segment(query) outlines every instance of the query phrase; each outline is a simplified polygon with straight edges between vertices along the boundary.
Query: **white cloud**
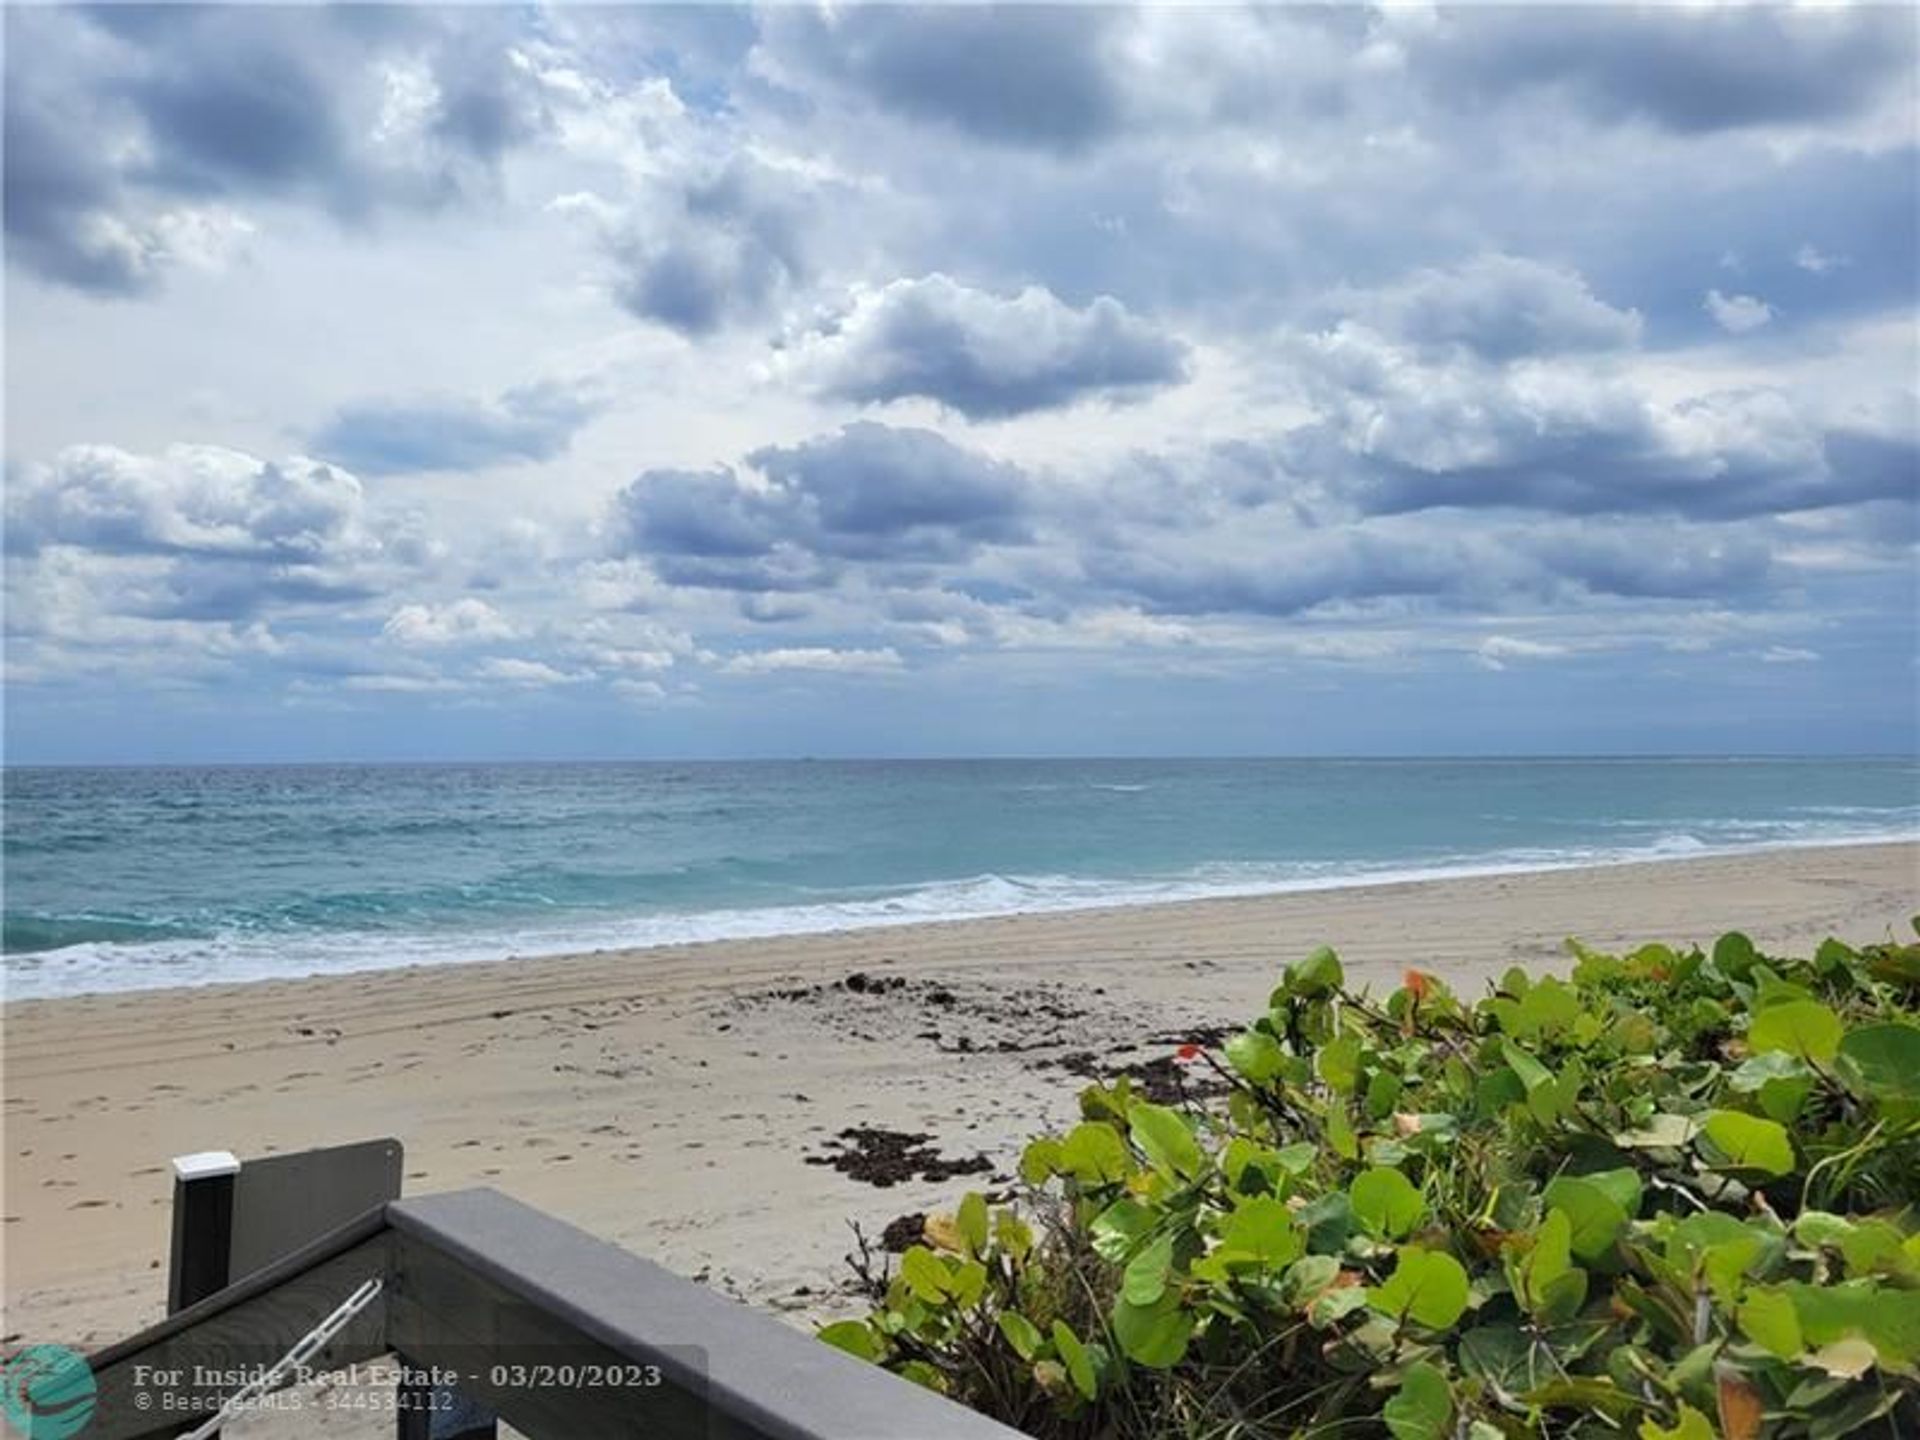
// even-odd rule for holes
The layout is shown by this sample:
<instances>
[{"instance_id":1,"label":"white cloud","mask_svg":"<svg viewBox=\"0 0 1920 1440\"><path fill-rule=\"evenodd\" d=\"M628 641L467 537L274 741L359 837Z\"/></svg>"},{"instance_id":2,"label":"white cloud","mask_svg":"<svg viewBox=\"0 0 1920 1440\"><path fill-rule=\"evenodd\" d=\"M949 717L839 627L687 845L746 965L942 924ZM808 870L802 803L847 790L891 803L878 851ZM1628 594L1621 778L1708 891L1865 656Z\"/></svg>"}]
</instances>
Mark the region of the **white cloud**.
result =
<instances>
[{"instance_id":1,"label":"white cloud","mask_svg":"<svg viewBox=\"0 0 1920 1440\"><path fill-rule=\"evenodd\" d=\"M480 678L526 687L546 687L577 683L587 677L576 673L564 672L544 662L515 657L496 657L484 661L475 672Z\"/></svg>"},{"instance_id":2,"label":"white cloud","mask_svg":"<svg viewBox=\"0 0 1920 1440\"><path fill-rule=\"evenodd\" d=\"M391 615L382 628L383 637L410 647L434 647L512 639L518 631L501 614L485 601L469 597L442 605L412 604L402 606Z\"/></svg>"},{"instance_id":3,"label":"white cloud","mask_svg":"<svg viewBox=\"0 0 1920 1440\"><path fill-rule=\"evenodd\" d=\"M1722 329L1733 334L1745 333L1767 325L1774 317L1774 312L1770 305L1759 298L1747 295L1726 295L1716 288L1709 291L1702 306Z\"/></svg>"},{"instance_id":4,"label":"white cloud","mask_svg":"<svg viewBox=\"0 0 1920 1440\"><path fill-rule=\"evenodd\" d=\"M1791 664L1816 662L1821 658L1818 652L1806 648L1775 645L1760 651L1758 658L1764 663L1771 664Z\"/></svg>"},{"instance_id":5,"label":"white cloud","mask_svg":"<svg viewBox=\"0 0 1920 1440\"><path fill-rule=\"evenodd\" d=\"M881 674L899 671L903 665L902 657L891 647L860 649L843 649L809 646L746 652L727 657L719 666L724 674L751 675L788 671L822 672L856 674Z\"/></svg>"},{"instance_id":6,"label":"white cloud","mask_svg":"<svg viewBox=\"0 0 1920 1440\"><path fill-rule=\"evenodd\" d=\"M1809 242L1800 246L1793 256L1793 262L1797 267L1817 275L1823 275L1850 264L1849 258L1843 255L1831 255L1822 252Z\"/></svg>"},{"instance_id":7,"label":"white cloud","mask_svg":"<svg viewBox=\"0 0 1920 1440\"><path fill-rule=\"evenodd\" d=\"M1484 668L1497 671L1507 669L1507 662L1561 658L1571 653L1568 647L1560 644L1502 635L1486 637L1476 648L1475 659Z\"/></svg>"}]
</instances>

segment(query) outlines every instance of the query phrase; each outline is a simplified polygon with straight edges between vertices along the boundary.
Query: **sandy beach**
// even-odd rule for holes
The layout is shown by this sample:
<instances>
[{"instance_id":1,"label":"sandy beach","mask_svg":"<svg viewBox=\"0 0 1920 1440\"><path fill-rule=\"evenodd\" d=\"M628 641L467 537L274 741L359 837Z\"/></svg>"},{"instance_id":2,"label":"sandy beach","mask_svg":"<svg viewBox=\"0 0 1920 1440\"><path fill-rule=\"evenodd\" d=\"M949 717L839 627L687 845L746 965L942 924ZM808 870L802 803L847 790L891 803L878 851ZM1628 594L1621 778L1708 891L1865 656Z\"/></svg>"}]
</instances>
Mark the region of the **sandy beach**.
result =
<instances>
[{"instance_id":1,"label":"sandy beach","mask_svg":"<svg viewBox=\"0 0 1920 1440\"><path fill-rule=\"evenodd\" d=\"M1279 966L1323 941L1336 945L1356 977L1383 988L1417 965L1472 991L1508 964L1553 965L1568 933L1602 946L1652 939L1705 942L1736 926L1767 947L1804 948L1830 933L1861 942L1901 933L1920 904L1920 845L1882 844L911 927L14 1004L4 1011L6 1336L97 1345L162 1313L171 1155L220 1147L247 1156L393 1134L406 1144L409 1193L489 1184L748 1301L803 1319L836 1308L853 1221L874 1236L895 1218L1007 1180L1025 1136L1068 1117L1083 1077L1137 1066L1165 1080L1170 1052L1185 1038L1208 1040L1258 1009ZM835 1137L856 1126L921 1136L880 1168L914 1176L882 1187L825 1163L855 1147Z\"/></svg>"}]
</instances>

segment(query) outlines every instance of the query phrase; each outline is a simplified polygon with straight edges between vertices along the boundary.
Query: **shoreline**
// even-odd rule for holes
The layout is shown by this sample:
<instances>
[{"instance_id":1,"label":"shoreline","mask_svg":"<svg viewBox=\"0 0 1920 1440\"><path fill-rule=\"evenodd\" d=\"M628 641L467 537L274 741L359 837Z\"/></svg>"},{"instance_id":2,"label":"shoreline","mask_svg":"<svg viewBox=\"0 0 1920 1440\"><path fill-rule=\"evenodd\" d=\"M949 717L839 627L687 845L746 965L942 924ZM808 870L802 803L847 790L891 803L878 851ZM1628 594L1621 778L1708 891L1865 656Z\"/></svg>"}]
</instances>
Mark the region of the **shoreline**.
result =
<instances>
[{"instance_id":1,"label":"shoreline","mask_svg":"<svg viewBox=\"0 0 1920 1440\"><path fill-rule=\"evenodd\" d=\"M1920 844L1920 833L1764 841L1723 847L1707 846L1668 853L1618 852L1583 859L1476 863L1346 871L1323 877L1221 886L1198 893L1121 899L1103 896L1060 903L918 916L875 915L845 918L839 923L753 928L751 919L850 904L878 904L890 902L825 902L821 905L710 911L607 922L610 927L670 921L694 924L727 916L750 922L737 932L694 937L632 940L555 949L499 950L314 969L298 973L179 979L154 984L130 983L12 997L12 975L0 976L0 1016L12 1008L103 995L164 993L496 964L559 961L590 956L693 950L709 947L1053 916L1105 916L1162 908L1382 889L1409 885L1683 864L1756 855ZM378 946L383 937L371 932L338 932L341 945ZM894 899L923 894L932 889L1005 877L982 875L963 881L930 882ZM0 955L0 967L26 958L61 954L59 949ZM403 938L418 944L419 934Z\"/></svg>"},{"instance_id":2,"label":"shoreline","mask_svg":"<svg viewBox=\"0 0 1920 1440\"><path fill-rule=\"evenodd\" d=\"M1829 933L1858 943L1904 935L1920 902L1920 844L1821 848L879 928L860 931L16 1002L2 1012L7 1333L87 1347L129 1332L161 1311L172 1155L214 1148L254 1156L395 1134L407 1145L407 1193L491 1185L725 1292L797 1319L834 1311L853 1221L871 1238L896 1218L1004 1184L1027 1137L1068 1121L1088 1076L1162 1068L1183 1038L1216 1037L1257 1013L1280 967L1324 942L1340 950L1354 985L1391 986L1408 966L1433 971L1469 995L1510 965L1552 966L1570 933L1602 948L1653 940L1709 944L1723 929L1742 928L1764 948L1805 953ZM834 1168L841 1132L855 1126L919 1136L938 1159L986 1165L977 1175L874 1186Z\"/></svg>"}]
</instances>

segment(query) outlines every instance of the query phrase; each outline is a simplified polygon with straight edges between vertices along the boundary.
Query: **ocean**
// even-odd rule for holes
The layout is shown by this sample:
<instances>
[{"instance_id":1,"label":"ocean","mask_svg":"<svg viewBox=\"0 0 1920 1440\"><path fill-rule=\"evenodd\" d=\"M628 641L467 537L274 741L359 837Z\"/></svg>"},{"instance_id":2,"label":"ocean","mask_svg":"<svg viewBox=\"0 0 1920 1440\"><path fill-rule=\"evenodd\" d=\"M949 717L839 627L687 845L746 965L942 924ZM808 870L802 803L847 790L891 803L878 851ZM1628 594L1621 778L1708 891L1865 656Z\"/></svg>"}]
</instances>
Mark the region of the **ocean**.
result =
<instances>
[{"instance_id":1,"label":"ocean","mask_svg":"<svg viewBox=\"0 0 1920 1440\"><path fill-rule=\"evenodd\" d=\"M340 972L387 967L1351 885L1379 880L1507 872L1912 836L1920 831L1920 764L1910 759L1673 759L1471 760L1038 760L7 769L4 775L4 950L8 999Z\"/></svg>"}]
</instances>

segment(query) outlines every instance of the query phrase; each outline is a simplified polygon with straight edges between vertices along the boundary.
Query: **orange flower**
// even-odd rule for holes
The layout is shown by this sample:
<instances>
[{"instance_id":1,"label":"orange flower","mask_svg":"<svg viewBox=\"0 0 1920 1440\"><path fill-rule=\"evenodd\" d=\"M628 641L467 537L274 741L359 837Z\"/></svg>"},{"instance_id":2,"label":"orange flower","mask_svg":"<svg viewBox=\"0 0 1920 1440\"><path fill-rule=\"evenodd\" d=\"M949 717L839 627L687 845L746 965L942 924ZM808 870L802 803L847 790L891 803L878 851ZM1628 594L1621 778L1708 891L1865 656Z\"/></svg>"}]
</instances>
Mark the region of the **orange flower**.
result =
<instances>
[{"instance_id":1,"label":"orange flower","mask_svg":"<svg viewBox=\"0 0 1920 1440\"><path fill-rule=\"evenodd\" d=\"M1433 978L1417 969L1408 968L1404 973L1403 985L1411 994L1416 1003L1425 1000Z\"/></svg>"}]
</instances>

